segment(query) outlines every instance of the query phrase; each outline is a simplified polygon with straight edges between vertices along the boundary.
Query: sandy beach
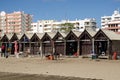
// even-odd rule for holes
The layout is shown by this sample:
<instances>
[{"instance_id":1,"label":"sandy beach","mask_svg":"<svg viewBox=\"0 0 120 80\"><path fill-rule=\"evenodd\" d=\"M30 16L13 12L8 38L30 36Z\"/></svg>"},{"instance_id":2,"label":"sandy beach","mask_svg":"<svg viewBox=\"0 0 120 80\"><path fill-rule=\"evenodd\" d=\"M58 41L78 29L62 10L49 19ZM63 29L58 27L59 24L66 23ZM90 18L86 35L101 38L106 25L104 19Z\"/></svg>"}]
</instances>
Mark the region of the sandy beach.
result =
<instances>
[{"instance_id":1,"label":"sandy beach","mask_svg":"<svg viewBox=\"0 0 120 80\"><path fill-rule=\"evenodd\" d=\"M88 59L78 58L63 58L59 60L47 60L39 57L25 58L18 58L18 59L14 57L10 57L6 59L7 58L1 58L0 56L0 72L8 72L17 73L34 74L42 74L51 75L68 76L76 77L87 78L97 79L110 80L119 80L120 78L120 60L102 60L104 59L97 60L93 60L86 58Z\"/></svg>"}]
</instances>

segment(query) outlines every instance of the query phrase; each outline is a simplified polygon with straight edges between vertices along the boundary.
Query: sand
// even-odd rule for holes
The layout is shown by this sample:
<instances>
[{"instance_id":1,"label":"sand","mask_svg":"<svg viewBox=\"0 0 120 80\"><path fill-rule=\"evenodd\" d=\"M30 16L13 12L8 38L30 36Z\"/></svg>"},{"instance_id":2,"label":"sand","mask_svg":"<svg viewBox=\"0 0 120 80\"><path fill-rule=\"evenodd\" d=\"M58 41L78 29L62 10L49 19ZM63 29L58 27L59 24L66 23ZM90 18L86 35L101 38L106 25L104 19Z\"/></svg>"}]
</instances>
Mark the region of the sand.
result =
<instances>
[{"instance_id":1,"label":"sand","mask_svg":"<svg viewBox=\"0 0 120 80\"><path fill-rule=\"evenodd\" d=\"M48 75L34 74L30 74L16 73L12 73L4 72L0 72L0 80L102 80L100 79L93 79L87 78L73 77L60 76L52 75Z\"/></svg>"},{"instance_id":2,"label":"sand","mask_svg":"<svg viewBox=\"0 0 120 80\"><path fill-rule=\"evenodd\" d=\"M86 58L88 59L78 58L63 58L59 60L47 60L39 57L25 58L18 58L18 59L14 57L10 57L6 59L7 58L1 58L0 56L0 72L8 72L17 73L34 74L40 74L51 75L68 76L76 77L87 78L97 79L110 80L120 80L120 60L102 60L104 59L97 60L93 60Z\"/></svg>"}]
</instances>

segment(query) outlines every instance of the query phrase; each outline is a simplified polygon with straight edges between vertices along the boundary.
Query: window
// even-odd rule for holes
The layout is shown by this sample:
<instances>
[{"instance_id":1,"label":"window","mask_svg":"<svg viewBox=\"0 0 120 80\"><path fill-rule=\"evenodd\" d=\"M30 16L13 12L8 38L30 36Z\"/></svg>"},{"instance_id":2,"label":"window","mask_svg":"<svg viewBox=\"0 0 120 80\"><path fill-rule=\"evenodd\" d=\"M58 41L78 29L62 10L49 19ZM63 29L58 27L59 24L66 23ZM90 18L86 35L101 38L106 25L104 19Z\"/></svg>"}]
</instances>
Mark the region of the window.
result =
<instances>
[{"instance_id":1,"label":"window","mask_svg":"<svg viewBox=\"0 0 120 80\"><path fill-rule=\"evenodd\" d=\"M79 27L75 27L78 29L79 29Z\"/></svg>"},{"instance_id":2,"label":"window","mask_svg":"<svg viewBox=\"0 0 120 80\"><path fill-rule=\"evenodd\" d=\"M44 25L44 27L47 27L47 25Z\"/></svg>"},{"instance_id":3,"label":"window","mask_svg":"<svg viewBox=\"0 0 120 80\"><path fill-rule=\"evenodd\" d=\"M89 25L89 22L85 22L85 25Z\"/></svg>"},{"instance_id":4,"label":"window","mask_svg":"<svg viewBox=\"0 0 120 80\"><path fill-rule=\"evenodd\" d=\"M80 28L83 29L83 27Z\"/></svg>"},{"instance_id":5,"label":"window","mask_svg":"<svg viewBox=\"0 0 120 80\"><path fill-rule=\"evenodd\" d=\"M114 24L116 25L117 28L118 26L118 24Z\"/></svg>"},{"instance_id":6,"label":"window","mask_svg":"<svg viewBox=\"0 0 120 80\"><path fill-rule=\"evenodd\" d=\"M42 27L42 25L39 26Z\"/></svg>"}]
</instances>

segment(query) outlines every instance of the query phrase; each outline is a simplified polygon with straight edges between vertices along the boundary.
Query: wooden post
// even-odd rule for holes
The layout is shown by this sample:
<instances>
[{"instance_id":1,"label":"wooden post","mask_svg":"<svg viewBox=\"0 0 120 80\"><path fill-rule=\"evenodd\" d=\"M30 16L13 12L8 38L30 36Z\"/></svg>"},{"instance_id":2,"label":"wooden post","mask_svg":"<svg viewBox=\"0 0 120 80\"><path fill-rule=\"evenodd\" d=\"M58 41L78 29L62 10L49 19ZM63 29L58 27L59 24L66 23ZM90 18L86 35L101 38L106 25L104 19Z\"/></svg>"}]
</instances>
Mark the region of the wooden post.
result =
<instances>
[{"instance_id":1,"label":"wooden post","mask_svg":"<svg viewBox=\"0 0 120 80\"><path fill-rule=\"evenodd\" d=\"M94 38L92 38L92 51L94 55L95 53L95 51L94 48L95 50L94 46L95 48L94 43Z\"/></svg>"},{"instance_id":2,"label":"wooden post","mask_svg":"<svg viewBox=\"0 0 120 80\"><path fill-rule=\"evenodd\" d=\"M54 55L55 51L55 45L53 40L52 41L52 45L53 51L52 51Z\"/></svg>"},{"instance_id":3,"label":"wooden post","mask_svg":"<svg viewBox=\"0 0 120 80\"><path fill-rule=\"evenodd\" d=\"M64 57L66 54L66 40L64 40Z\"/></svg>"},{"instance_id":4,"label":"wooden post","mask_svg":"<svg viewBox=\"0 0 120 80\"><path fill-rule=\"evenodd\" d=\"M78 38L77 43L78 43L77 48L77 54L79 58L79 53L80 55L79 50L80 47L79 42L80 44L79 40Z\"/></svg>"},{"instance_id":5,"label":"wooden post","mask_svg":"<svg viewBox=\"0 0 120 80\"><path fill-rule=\"evenodd\" d=\"M107 53L108 51L108 58L111 59L112 59L112 53L111 52L112 48L111 44L109 40L107 40L108 42Z\"/></svg>"},{"instance_id":6,"label":"wooden post","mask_svg":"<svg viewBox=\"0 0 120 80\"><path fill-rule=\"evenodd\" d=\"M20 50L21 46L20 47L21 44L19 40L18 44L19 42L19 52L20 54ZM10 44L10 43L9 42L9 44Z\"/></svg>"},{"instance_id":7,"label":"wooden post","mask_svg":"<svg viewBox=\"0 0 120 80\"><path fill-rule=\"evenodd\" d=\"M40 52L41 58L43 58L43 54L42 47L42 42L40 42Z\"/></svg>"},{"instance_id":8,"label":"wooden post","mask_svg":"<svg viewBox=\"0 0 120 80\"><path fill-rule=\"evenodd\" d=\"M26 54L25 51L25 42L23 42L23 46L24 44L23 48L24 56Z\"/></svg>"},{"instance_id":9,"label":"wooden post","mask_svg":"<svg viewBox=\"0 0 120 80\"><path fill-rule=\"evenodd\" d=\"M31 42L29 42L29 43L30 55L31 53Z\"/></svg>"}]
</instances>

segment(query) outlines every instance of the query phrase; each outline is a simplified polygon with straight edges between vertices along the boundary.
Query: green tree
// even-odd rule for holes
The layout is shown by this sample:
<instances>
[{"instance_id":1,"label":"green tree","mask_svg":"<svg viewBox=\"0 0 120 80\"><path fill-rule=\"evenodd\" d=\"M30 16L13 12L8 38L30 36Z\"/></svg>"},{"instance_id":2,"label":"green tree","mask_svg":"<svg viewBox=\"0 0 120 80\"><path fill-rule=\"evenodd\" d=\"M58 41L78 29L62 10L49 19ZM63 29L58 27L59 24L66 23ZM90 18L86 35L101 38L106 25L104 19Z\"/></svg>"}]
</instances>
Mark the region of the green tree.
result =
<instances>
[{"instance_id":1,"label":"green tree","mask_svg":"<svg viewBox=\"0 0 120 80\"><path fill-rule=\"evenodd\" d=\"M73 28L74 30L74 24L72 23L63 23L65 24L61 24L61 27L60 31L63 31L67 33L68 32L72 30Z\"/></svg>"}]
</instances>

